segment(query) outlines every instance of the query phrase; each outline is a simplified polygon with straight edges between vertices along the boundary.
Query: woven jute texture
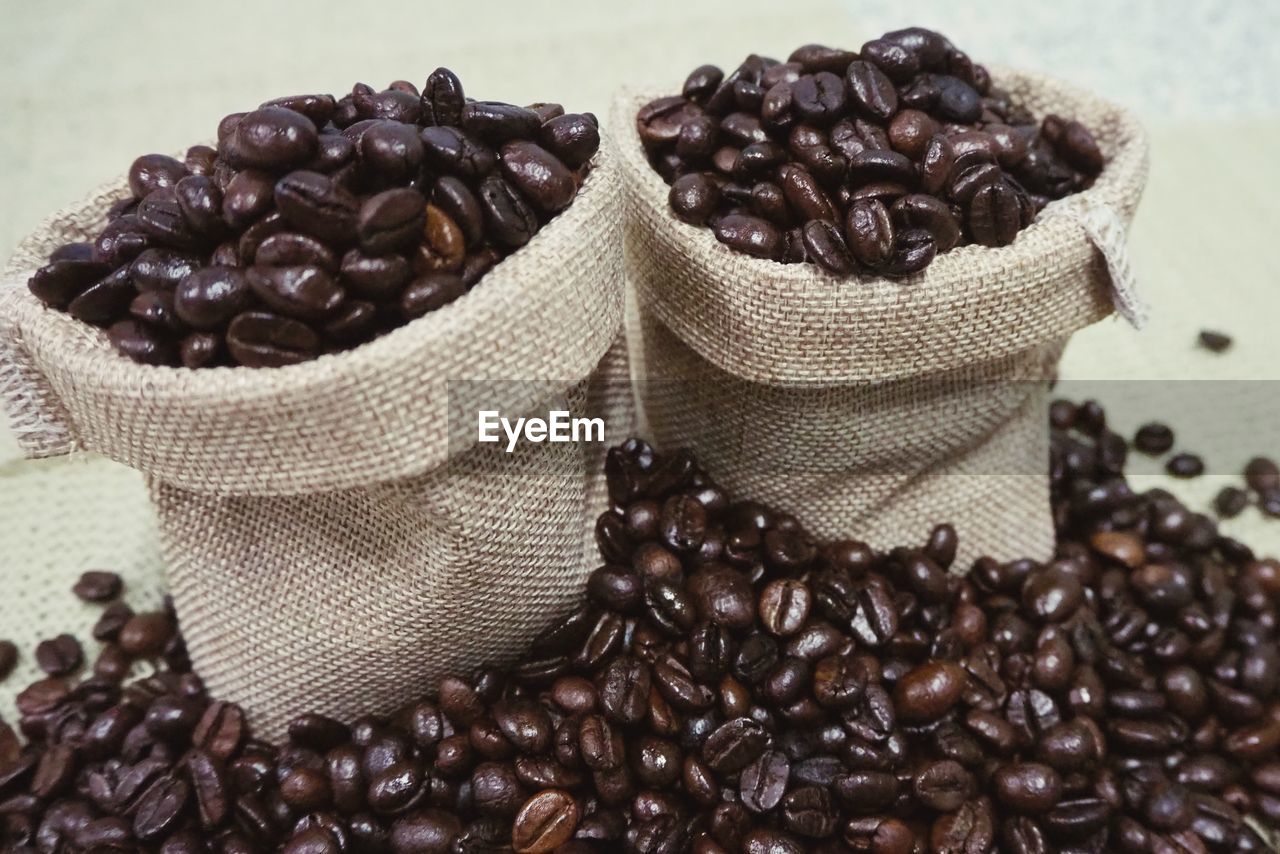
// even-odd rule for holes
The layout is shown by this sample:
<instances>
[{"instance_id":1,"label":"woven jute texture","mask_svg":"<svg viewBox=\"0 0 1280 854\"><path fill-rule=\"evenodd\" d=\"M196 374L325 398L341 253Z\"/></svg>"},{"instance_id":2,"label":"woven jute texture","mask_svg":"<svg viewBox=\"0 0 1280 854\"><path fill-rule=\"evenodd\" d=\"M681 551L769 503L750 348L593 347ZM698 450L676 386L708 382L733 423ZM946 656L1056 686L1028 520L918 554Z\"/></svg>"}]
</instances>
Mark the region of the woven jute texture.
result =
<instances>
[{"instance_id":1,"label":"woven jute texture","mask_svg":"<svg viewBox=\"0 0 1280 854\"><path fill-rule=\"evenodd\" d=\"M552 616L570 606L592 564L591 519L603 503L602 443L527 445L508 455L500 446L476 444L476 412L487 408L511 417L561 410L604 418L609 441L629 432L631 400L622 323L622 215L617 157L604 145L575 203L457 302L355 350L278 370L222 368L193 371L137 365L113 353L101 333L40 305L25 287L30 271L59 243L87 238L100 227L106 204L122 192L118 181L52 217L23 242L0 284L0 395L24 452L38 457L92 450L134 467L147 477L172 593L195 666L215 694L244 703L263 736L277 736L290 715L304 708L345 717L364 711L386 711L427 689L436 677L515 654Z\"/></svg>"},{"instance_id":2,"label":"woven jute texture","mask_svg":"<svg viewBox=\"0 0 1280 854\"><path fill-rule=\"evenodd\" d=\"M968 246L945 253L922 273L898 282L869 276L840 280L811 265L783 265L731 252L706 230L678 222L668 210L668 187L647 162L634 125L635 112L654 96L624 91L614 103L609 124L621 147L627 203L627 266L636 297L638 399L650 431L659 445L690 445L728 488L786 507L819 536L859 536L880 548L923 539L931 522L946 518L958 527L962 543L957 569L979 556L1048 558L1054 548L1046 472L1047 432L1043 406L1061 349L1072 332L1108 316L1118 304L1137 323L1143 314L1130 282L1124 239L1147 175L1147 145L1140 125L1126 112L1086 93L1041 76L996 69L996 80L1039 116L1052 111L1077 118L1094 130L1108 163L1092 189L1050 205L1010 246L998 249Z\"/></svg>"}]
</instances>

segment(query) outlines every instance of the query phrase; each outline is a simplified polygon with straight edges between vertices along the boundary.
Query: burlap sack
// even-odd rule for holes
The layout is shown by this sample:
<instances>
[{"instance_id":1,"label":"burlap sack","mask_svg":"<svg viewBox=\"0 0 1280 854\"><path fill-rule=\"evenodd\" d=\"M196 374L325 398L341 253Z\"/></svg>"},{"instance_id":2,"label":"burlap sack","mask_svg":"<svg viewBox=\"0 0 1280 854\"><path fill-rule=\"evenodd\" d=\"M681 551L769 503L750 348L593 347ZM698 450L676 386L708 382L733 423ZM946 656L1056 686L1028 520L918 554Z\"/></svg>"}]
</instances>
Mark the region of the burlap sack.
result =
<instances>
[{"instance_id":1,"label":"burlap sack","mask_svg":"<svg viewBox=\"0 0 1280 854\"><path fill-rule=\"evenodd\" d=\"M606 443L525 445L514 453L476 441L478 409L496 409L511 417L559 409L606 418L606 441L619 441L629 429L630 394L622 322L622 217L617 157L605 146L574 204L456 303L352 351L287 368L184 370L137 365L113 353L100 332L39 304L26 288L27 277L55 245L94 234L123 181L54 216L22 243L0 285L0 396L26 454L40 457L95 450L147 475L172 593L195 666L215 695L245 703L260 733L275 737L290 716L305 708L341 716L389 709L424 691L438 675L513 656L555 614L571 607L592 564L591 520L605 501L600 474Z\"/></svg>"},{"instance_id":2,"label":"burlap sack","mask_svg":"<svg viewBox=\"0 0 1280 854\"><path fill-rule=\"evenodd\" d=\"M1049 206L1010 246L998 250L969 245L942 255L923 273L899 282L871 277L841 280L812 265L784 265L733 253L705 229L681 223L669 212L668 187L646 161L633 116L654 95L623 92L614 103L610 124L620 144L627 195L627 264L635 295L637 397L649 431L660 446L691 445L709 471L735 492L788 508L819 537L855 536L881 547L921 541L935 521L950 520L961 533L960 569L978 555L1049 557L1053 544L1047 482L1046 386L1069 334L1110 314L1116 307L1137 324L1143 319L1126 261L1125 234L1146 181L1147 155L1144 134L1131 114L1085 93L1041 76L996 70L996 80L1039 115L1052 111L1077 118L1093 129L1109 163L1092 189Z\"/></svg>"}]
</instances>

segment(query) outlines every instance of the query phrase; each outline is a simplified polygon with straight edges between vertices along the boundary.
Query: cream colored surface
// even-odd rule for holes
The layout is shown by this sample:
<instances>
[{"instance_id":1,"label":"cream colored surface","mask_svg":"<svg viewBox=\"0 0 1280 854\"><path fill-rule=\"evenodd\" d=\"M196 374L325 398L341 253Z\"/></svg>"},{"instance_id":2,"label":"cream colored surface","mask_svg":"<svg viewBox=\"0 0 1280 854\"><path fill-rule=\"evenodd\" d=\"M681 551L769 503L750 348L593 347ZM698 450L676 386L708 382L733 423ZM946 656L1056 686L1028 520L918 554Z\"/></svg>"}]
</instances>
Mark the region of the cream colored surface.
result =
<instances>
[{"instance_id":1,"label":"cream colored surface","mask_svg":"<svg viewBox=\"0 0 1280 854\"><path fill-rule=\"evenodd\" d=\"M1269 165L1280 129L1280 56L1268 48L1280 34L1280 5L1270 0L1180 0L1173 15L1167 2L957 3L952 0L837 2L802 0L787 2L552 0L463 3L225 2L214 5L162 4L147 1L27 3L6 0L0 50L0 256L5 256L45 215L81 197L144 151L170 151L210 135L219 116L287 91L342 90L358 79L381 85L401 76L420 81L438 64L456 69L471 93L520 102L551 98L603 113L616 86L670 87L703 60L730 66L751 50L782 55L800 43L817 40L855 46L888 28L919 22L945 31L977 59L1044 71L1091 88L1140 112L1151 131L1153 173L1133 231L1133 250L1141 287L1154 310L1150 328L1139 334L1112 320L1077 335L1063 361L1064 378L1098 380L1080 388L1101 397L1127 432L1145 415L1162 415L1179 430L1181 446L1222 448L1214 470L1232 472L1252 450L1279 452L1280 397L1266 384L1225 387L1216 379L1280 380L1274 330L1280 315L1280 283L1274 259L1280 173ZM66 628L85 633L95 609L80 608L67 592L81 569L109 565L128 574L132 599L155 601L159 587L159 562L140 477L103 460L17 462L11 438L0 431L0 630L0 637L32 638ZM1169 397L1169 384L1120 380L1207 380L1220 402L1151 412ZM1280 554L1280 521L1263 522L1253 511L1225 527L1266 551ZM1232 351L1215 357L1194 348L1195 333L1203 326L1221 327L1237 337ZM1201 508L1219 485L1207 479L1177 487ZM5 715L24 671L0 686L0 715ZM1247 404L1235 436L1229 421Z\"/></svg>"}]
</instances>

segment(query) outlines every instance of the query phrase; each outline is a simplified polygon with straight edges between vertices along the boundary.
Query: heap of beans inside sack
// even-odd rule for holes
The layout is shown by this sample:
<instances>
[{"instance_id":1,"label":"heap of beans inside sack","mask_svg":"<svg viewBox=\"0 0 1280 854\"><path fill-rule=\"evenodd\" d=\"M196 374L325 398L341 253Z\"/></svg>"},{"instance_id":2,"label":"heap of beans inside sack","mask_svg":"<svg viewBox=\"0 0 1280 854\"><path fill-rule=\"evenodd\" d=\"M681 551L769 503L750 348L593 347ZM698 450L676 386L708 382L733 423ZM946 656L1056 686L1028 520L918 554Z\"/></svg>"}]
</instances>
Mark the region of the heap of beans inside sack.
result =
<instances>
[{"instance_id":1,"label":"heap of beans inside sack","mask_svg":"<svg viewBox=\"0 0 1280 854\"><path fill-rule=\"evenodd\" d=\"M345 722L300 713L280 746L254 740L240 707L210 699L186 660L172 612L135 614L118 602L108 605L93 633L106 647L82 679L80 644L66 635L42 643L36 658L48 675L18 696L18 731L0 725L0 838L6 851L322 852L589 851L679 852L1202 852L1267 850L1256 826L1280 824L1280 651L1276 639L1280 562L1260 558L1164 491L1135 492L1123 477L1128 442L1108 428L1101 406L1058 402L1052 409L1053 503L1060 544L1051 562L978 560L965 575L951 573L957 534L941 523L921 542L878 553L857 540L817 543L786 512L726 494L686 451L662 455L635 439L612 450L608 459L609 504L595 527L603 564L590 575L581 608L556 622L512 667L449 678L406 709ZM121 591L115 577L91 573L75 590L85 600L108 602ZM125 674L140 661L155 671L130 682Z\"/></svg>"},{"instance_id":2,"label":"heap of beans inside sack","mask_svg":"<svg viewBox=\"0 0 1280 854\"><path fill-rule=\"evenodd\" d=\"M681 94L659 98L644 106L636 117L639 136L654 168L671 185L670 206L680 220L712 229L717 239L737 251L783 263L812 262L840 276L858 273L899 277L925 269L937 255L965 243L994 247L1010 244L1048 202L1090 187L1104 166L1104 157L1088 128L1066 116L1036 117L993 82L987 70L937 32L910 27L865 43L858 52L810 44L796 49L784 63L753 54L727 75L715 65L702 65L688 76Z\"/></svg>"},{"instance_id":3,"label":"heap of beans inside sack","mask_svg":"<svg viewBox=\"0 0 1280 854\"><path fill-rule=\"evenodd\" d=\"M104 329L115 349L136 361L152 365L277 367L348 349L444 306L466 293L500 260L527 243L538 230L573 201L600 142L595 116L566 113L558 103L525 106L467 99L457 76L442 67L430 75L421 91L401 80L381 92L361 83L339 99L327 94L281 97L219 122L217 147L194 145L181 160L158 154L140 156L129 169L129 196L104 213L108 222L92 242L62 245L30 280L30 289L43 303Z\"/></svg>"}]
</instances>

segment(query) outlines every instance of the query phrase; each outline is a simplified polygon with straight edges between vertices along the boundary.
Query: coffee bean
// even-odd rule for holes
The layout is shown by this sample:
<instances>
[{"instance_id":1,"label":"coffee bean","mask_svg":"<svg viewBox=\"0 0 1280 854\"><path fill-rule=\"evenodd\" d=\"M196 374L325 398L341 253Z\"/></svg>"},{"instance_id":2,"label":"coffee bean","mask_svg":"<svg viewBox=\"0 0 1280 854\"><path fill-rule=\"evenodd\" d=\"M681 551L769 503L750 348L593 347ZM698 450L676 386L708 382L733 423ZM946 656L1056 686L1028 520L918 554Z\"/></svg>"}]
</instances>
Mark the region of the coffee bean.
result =
<instances>
[{"instance_id":1,"label":"coffee bean","mask_svg":"<svg viewBox=\"0 0 1280 854\"><path fill-rule=\"evenodd\" d=\"M245 279L253 293L270 309L282 315L306 321L317 321L332 316L342 302L345 295L335 279L317 266L272 266L256 265L245 271Z\"/></svg>"},{"instance_id":2,"label":"coffee bean","mask_svg":"<svg viewBox=\"0 0 1280 854\"><path fill-rule=\"evenodd\" d=\"M36 647L35 656L37 664L46 674L53 676L64 676L76 670L83 661L83 654L79 643L74 636L64 633L52 639L40 642Z\"/></svg>"},{"instance_id":3,"label":"coffee bean","mask_svg":"<svg viewBox=\"0 0 1280 854\"><path fill-rule=\"evenodd\" d=\"M985 246L997 247L1007 245L1013 241L1021 227L1021 207L1011 186L1004 181L996 181L980 188L975 192L970 203L968 218L969 228L976 241Z\"/></svg>"},{"instance_id":4,"label":"coffee bean","mask_svg":"<svg viewBox=\"0 0 1280 854\"><path fill-rule=\"evenodd\" d=\"M145 197L155 190L174 187L187 173L186 166L174 158L164 155L152 154L137 157L131 165L128 172L128 184L134 198L140 199Z\"/></svg>"},{"instance_id":5,"label":"coffee bean","mask_svg":"<svg viewBox=\"0 0 1280 854\"><path fill-rule=\"evenodd\" d=\"M545 214L553 214L568 206L576 193L577 188L573 175L565 165L551 153L535 143L521 140L507 143L499 151L499 162L507 179L522 195Z\"/></svg>"},{"instance_id":6,"label":"coffee bean","mask_svg":"<svg viewBox=\"0 0 1280 854\"><path fill-rule=\"evenodd\" d=\"M874 270L886 267L892 260L895 234L888 210L880 201L862 201L854 204L849 208L845 226L850 250L860 263Z\"/></svg>"},{"instance_id":7,"label":"coffee bean","mask_svg":"<svg viewBox=\"0 0 1280 854\"><path fill-rule=\"evenodd\" d=\"M889 120L897 112L898 106L897 92L891 80L876 64L863 60L856 60L848 65L845 77L855 108L868 118L882 122Z\"/></svg>"},{"instance_id":8,"label":"coffee bean","mask_svg":"<svg viewBox=\"0 0 1280 854\"><path fill-rule=\"evenodd\" d=\"M1179 453L1170 458L1167 462L1165 468L1170 475L1180 478L1191 478L1196 477L1204 473L1205 468L1203 460L1194 454L1186 453Z\"/></svg>"},{"instance_id":9,"label":"coffee bean","mask_svg":"<svg viewBox=\"0 0 1280 854\"><path fill-rule=\"evenodd\" d=\"M705 225L719 203L720 192L717 186L703 173L690 173L677 179L672 184L669 196L671 207L676 216L683 221L695 225Z\"/></svg>"},{"instance_id":10,"label":"coffee bean","mask_svg":"<svg viewBox=\"0 0 1280 854\"><path fill-rule=\"evenodd\" d=\"M304 163L314 155L318 144L315 124L303 114L284 107L267 106L246 114L237 123L228 141L230 155L235 165L272 171L281 170Z\"/></svg>"},{"instance_id":11,"label":"coffee bean","mask_svg":"<svg viewBox=\"0 0 1280 854\"><path fill-rule=\"evenodd\" d=\"M1233 343L1233 339L1228 335L1221 332L1210 330L1203 330L1199 333L1198 340L1201 347L1215 353L1221 353L1230 348Z\"/></svg>"},{"instance_id":12,"label":"coffee bean","mask_svg":"<svg viewBox=\"0 0 1280 854\"><path fill-rule=\"evenodd\" d=\"M581 816L578 804L568 792L555 789L548 789L537 794L523 804L516 816L512 832L512 845L517 852L549 852L558 849L572 838Z\"/></svg>"},{"instance_id":13,"label":"coffee bean","mask_svg":"<svg viewBox=\"0 0 1280 854\"><path fill-rule=\"evenodd\" d=\"M831 273L838 275L850 275L857 271L856 264L845 241L840 227L830 220L810 220L804 225L803 236L806 255Z\"/></svg>"},{"instance_id":14,"label":"coffee bean","mask_svg":"<svg viewBox=\"0 0 1280 854\"><path fill-rule=\"evenodd\" d=\"M895 688L894 695L895 707L905 719L920 722L935 720L948 712L958 701L964 688L965 677L963 669L951 662L934 660L926 663L910 671L900 679Z\"/></svg>"},{"instance_id":15,"label":"coffee bean","mask_svg":"<svg viewBox=\"0 0 1280 854\"><path fill-rule=\"evenodd\" d=\"M1057 803L1062 793L1062 782L1060 776L1050 767L1037 763L1023 762L1006 765L996 772L993 783L997 800L1003 805L1018 812L1035 814L1047 811Z\"/></svg>"},{"instance_id":16,"label":"coffee bean","mask_svg":"<svg viewBox=\"0 0 1280 854\"><path fill-rule=\"evenodd\" d=\"M230 355L238 364L250 367L279 367L298 363L314 357L320 350L320 339L312 329L300 321L261 311L249 311L237 315L227 328L226 341Z\"/></svg>"},{"instance_id":17,"label":"coffee bean","mask_svg":"<svg viewBox=\"0 0 1280 854\"><path fill-rule=\"evenodd\" d=\"M714 225L715 236L718 240L733 249L756 257L771 260L778 258L782 250L782 236L775 226L761 218L747 215L732 214L721 218Z\"/></svg>"},{"instance_id":18,"label":"coffee bean","mask_svg":"<svg viewBox=\"0 0 1280 854\"><path fill-rule=\"evenodd\" d=\"M463 129L492 144L498 144L514 139L530 139L535 137L542 123L536 113L526 108L494 101L473 101L464 105L461 111L460 124Z\"/></svg>"}]
</instances>

